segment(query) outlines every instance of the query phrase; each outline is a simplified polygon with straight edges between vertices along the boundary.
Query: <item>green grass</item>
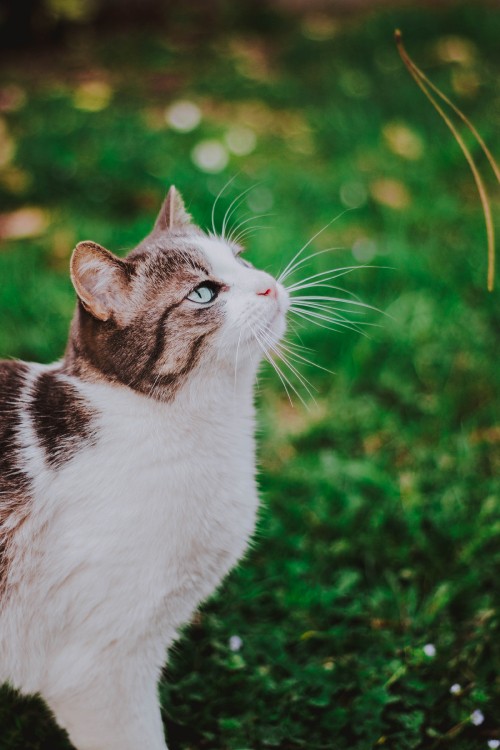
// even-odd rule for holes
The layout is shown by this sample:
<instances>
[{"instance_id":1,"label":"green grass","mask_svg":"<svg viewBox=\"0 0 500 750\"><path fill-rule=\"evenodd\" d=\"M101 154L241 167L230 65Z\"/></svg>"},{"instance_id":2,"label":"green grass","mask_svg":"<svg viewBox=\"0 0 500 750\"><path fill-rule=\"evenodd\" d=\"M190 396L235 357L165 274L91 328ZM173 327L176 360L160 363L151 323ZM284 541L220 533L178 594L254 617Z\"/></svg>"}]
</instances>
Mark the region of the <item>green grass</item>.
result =
<instances>
[{"instance_id":1,"label":"green grass","mask_svg":"<svg viewBox=\"0 0 500 750\"><path fill-rule=\"evenodd\" d=\"M181 42L144 32L93 38L79 31L65 53L41 55L37 62L15 59L2 66L2 84L17 84L25 95L25 104L3 115L15 152L0 174L0 198L4 213L27 205L41 207L50 223L37 237L5 241L0 252L0 355L45 361L61 356L74 299L67 271L69 253L79 239L93 239L119 253L133 246L148 231L166 186L172 181L181 189L197 221L208 227L213 198L232 175L239 174L220 199L217 221L238 193L257 184L237 215L273 212L248 243L250 260L276 273L313 234L338 215L338 220L311 244L311 251L333 246L341 248L314 259L307 272L358 263L351 248L369 248L372 268L361 268L343 280L348 289L388 314L367 315L369 336L304 326L291 335L312 349L317 363L334 371L303 369L318 391L308 411L297 400L292 409L273 371L265 368L259 381L261 490L264 503L255 546L185 632L172 654L160 689L171 750L364 749L372 747L477 749L500 736L500 556L498 367L499 293L486 293L486 242L480 206L470 173L456 144L400 64L391 36L396 25L404 30L407 47L435 82L456 99L498 156L500 121L500 12L473 4L441 12L412 9L385 12L338 22L331 37L318 42L317 21L276 20L257 36L224 29L208 42L188 34ZM36 700L21 700L4 688L0 704L0 750L62 750L69 747ZM222 141L234 124L254 129L257 147L247 156L232 156L222 173L204 174L191 160L192 147L205 138ZM75 107L75 91L88 64L110 87L110 104L96 112ZM185 135L166 127L163 109L179 97L197 101L204 113L200 127ZM238 653L228 647L233 634L244 641ZM478 709L486 718L478 727L468 719ZM435 656L424 653L425 644L435 645ZM394 206L383 203L388 190ZM360 206L342 214L353 201Z\"/></svg>"}]
</instances>

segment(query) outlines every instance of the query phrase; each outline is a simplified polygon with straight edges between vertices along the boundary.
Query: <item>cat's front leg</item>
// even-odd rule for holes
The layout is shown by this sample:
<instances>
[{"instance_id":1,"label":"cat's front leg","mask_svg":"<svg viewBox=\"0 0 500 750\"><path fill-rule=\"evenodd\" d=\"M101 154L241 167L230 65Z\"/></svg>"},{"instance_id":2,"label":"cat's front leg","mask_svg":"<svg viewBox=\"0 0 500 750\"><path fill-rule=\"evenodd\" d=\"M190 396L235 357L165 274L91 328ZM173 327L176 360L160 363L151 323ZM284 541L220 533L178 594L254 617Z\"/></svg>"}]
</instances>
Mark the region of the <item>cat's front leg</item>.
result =
<instances>
[{"instance_id":1,"label":"cat's front leg","mask_svg":"<svg viewBox=\"0 0 500 750\"><path fill-rule=\"evenodd\" d=\"M121 667L119 670L107 669L105 664L101 664L95 674L93 679L57 695L44 696L57 721L68 733L71 741L77 750L168 750L165 741L158 697L156 676L145 677L132 670L127 674Z\"/></svg>"}]
</instances>

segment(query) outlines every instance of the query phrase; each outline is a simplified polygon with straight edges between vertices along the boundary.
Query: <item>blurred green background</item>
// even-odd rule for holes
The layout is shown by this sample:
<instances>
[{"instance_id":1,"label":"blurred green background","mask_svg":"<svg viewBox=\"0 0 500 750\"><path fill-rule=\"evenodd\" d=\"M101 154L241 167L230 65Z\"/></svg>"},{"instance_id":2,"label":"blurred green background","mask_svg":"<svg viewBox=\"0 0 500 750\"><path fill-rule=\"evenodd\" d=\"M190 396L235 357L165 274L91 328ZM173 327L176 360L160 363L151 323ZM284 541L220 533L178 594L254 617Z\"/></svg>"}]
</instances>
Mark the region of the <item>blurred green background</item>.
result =
<instances>
[{"instance_id":1,"label":"blurred green background","mask_svg":"<svg viewBox=\"0 0 500 750\"><path fill-rule=\"evenodd\" d=\"M234 223L253 217L258 228L247 237L248 258L276 274L303 244L336 216L337 220L310 244L310 251L339 248L314 258L302 273L308 275L331 267L360 266L342 281L348 290L388 314L368 313L366 334L294 324L289 338L311 348L308 356L335 373L299 367L317 391L314 402L295 381L309 408L295 399L292 407L271 367L264 367L259 382L261 519L254 549L187 629L172 655L160 689L171 750L431 748L494 748L500 745L500 517L497 479L500 465L498 291L486 292L486 243L481 208L471 174L455 141L404 69L392 41L395 27L403 29L407 48L424 70L471 118L495 154L500 154L500 9L497 3L262 2L191 2L185 9L169 3L71 0L5 2L0 20L2 47L0 85L0 356L48 362L62 355L74 301L67 267L75 242L91 238L119 254L131 248L148 232L168 184L177 184L197 222L208 228L214 198L232 176L217 205L217 227L232 199L249 188L235 212ZM70 746L36 699L21 699L5 688L0 693L0 750L61 750ZM498 226L498 190L476 145L467 139L490 184Z\"/></svg>"}]
</instances>

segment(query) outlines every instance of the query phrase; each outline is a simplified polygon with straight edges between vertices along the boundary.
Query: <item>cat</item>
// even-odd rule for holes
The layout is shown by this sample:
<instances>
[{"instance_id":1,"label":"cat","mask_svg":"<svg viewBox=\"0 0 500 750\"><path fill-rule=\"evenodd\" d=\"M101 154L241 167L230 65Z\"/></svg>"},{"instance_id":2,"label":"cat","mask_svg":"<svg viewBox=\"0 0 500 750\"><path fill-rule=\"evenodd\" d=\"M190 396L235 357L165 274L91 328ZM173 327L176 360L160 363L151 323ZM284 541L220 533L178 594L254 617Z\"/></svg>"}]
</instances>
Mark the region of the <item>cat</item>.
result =
<instances>
[{"instance_id":1,"label":"cat","mask_svg":"<svg viewBox=\"0 0 500 750\"><path fill-rule=\"evenodd\" d=\"M40 693L77 750L166 750L156 685L169 647L202 600L209 596L244 553L253 532L258 504L255 476L253 383L266 347L278 342L285 332L289 295L281 283L240 258L241 248L194 225L177 190L171 186L151 233L123 260L94 242L79 242L71 258L71 276L78 300L63 360L50 366L14 361L0 361L0 679L24 693Z\"/></svg>"}]
</instances>

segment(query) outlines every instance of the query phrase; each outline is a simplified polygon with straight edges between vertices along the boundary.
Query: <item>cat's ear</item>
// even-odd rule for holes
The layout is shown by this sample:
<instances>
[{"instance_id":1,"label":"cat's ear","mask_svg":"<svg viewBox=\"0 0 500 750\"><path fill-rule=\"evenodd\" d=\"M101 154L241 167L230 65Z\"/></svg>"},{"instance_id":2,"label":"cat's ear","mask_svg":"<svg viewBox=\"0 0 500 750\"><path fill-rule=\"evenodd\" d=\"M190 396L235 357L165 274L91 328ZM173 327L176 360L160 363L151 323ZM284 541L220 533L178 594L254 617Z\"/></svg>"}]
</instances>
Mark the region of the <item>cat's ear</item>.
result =
<instances>
[{"instance_id":1,"label":"cat's ear","mask_svg":"<svg viewBox=\"0 0 500 750\"><path fill-rule=\"evenodd\" d=\"M70 267L72 281L77 294L84 308L96 318L102 321L106 321L112 318L122 324L126 318L127 304L130 293L130 270L127 263L96 243L85 240L77 245L72 255Z\"/></svg>"},{"instance_id":2,"label":"cat's ear","mask_svg":"<svg viewBox=\"0 0 500 750\"><path fill-rule=\"evenodd\" d=\"M191 217L186 210L182 197L176 188L172 185L169 190L160 210L154 226L154 230L163 231L171 229L181 229L191 224Z\"/></svg>"}]
</instances>

